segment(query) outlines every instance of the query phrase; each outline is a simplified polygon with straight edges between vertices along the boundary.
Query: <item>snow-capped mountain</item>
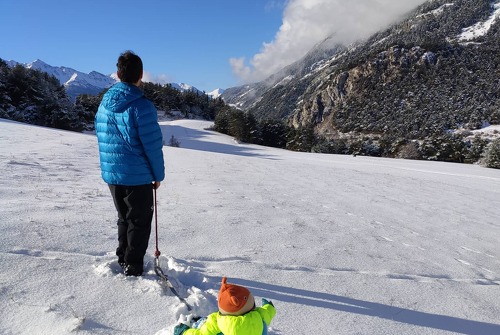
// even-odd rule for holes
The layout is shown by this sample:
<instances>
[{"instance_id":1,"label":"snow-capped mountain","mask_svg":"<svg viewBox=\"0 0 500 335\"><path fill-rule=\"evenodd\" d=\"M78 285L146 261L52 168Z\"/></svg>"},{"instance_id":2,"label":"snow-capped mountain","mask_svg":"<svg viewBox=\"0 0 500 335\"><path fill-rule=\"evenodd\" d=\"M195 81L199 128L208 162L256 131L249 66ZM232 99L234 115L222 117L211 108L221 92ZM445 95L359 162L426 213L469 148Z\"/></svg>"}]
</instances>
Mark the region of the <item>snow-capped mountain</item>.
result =
<instances>
[{"instance_id":1,"label":"snow-capped mountain","mask_svg":"<svg viewBox=\"0 0 500 335\"><path fill-rule=\"evenodd\" d=\"M218 88L210 92L204 92L193 86L185 83L170 83L171 86L181 91L192 91L201 94L205 94L212 98L217 98L222 95L222 93L226 90L219 88Z\"/></svg>"},{"instance_id":2,"label":"snow-capped mountain","mask_svg":"<svg viewBox=\"0 0 500 335\"><path fill-rule=\"evenodd\" d=\"M206 93L209 96L215 99L216 98L220 97L223 93L224 93L225 89L218 88L210 92Z\"/></svg>"},{"instance_id":3,"label":"snow-capped mountain","mask_svg":"<svg viewBox=\"0 0 500 335\"><path fill-rule=\"evenodd\" d=\"M43 71L55 76L63 85L68 86L75 83L84 83L95 87L104 88L109 87L117 81L108 75L104 75L98 72L93 71L88 74L66 67L62 66L60 67L56 67L49 65L42 61L37 59L33 62L26 65L26 67Z\"/></svg>"},{"instance_id":4,"label":"snow-capped mountain","mask_svg":"<svg viewBox=\"0 0 500 335\"><path fill-rule=\"evenodd\" d=\"M54 76L65 88L69 97L73 99L82 94L88 94L97 95L103 90L111 86L119 80L115 73L108 75L93 71L88 74L65 66L52 66L38 59L30 63L21 63L11 60L6 63L12 67L20 64L27 68L42 71ZM192 91L200 94L204 94L206 93L193 86L185 83L170 83L169 85L181 91ZM213 98L217 98L223 93L223 89L219 88L207 94Z\"/></svg>"},{"instance_id":5,"label":"snow-capped mountain","mask_svg":"<svg viewBox=\"0 0 500 335\"><path fill-rule=\"evenodd\" d=\"M191 91L203 94L204 92L191 85L184 83L169 83L172 87L177 89L180 91Z\"/></svg>"},{"instance_id":6,"label":"snow-capped mountain","mask_svg":"<svg viewBox=\"0 0 500 335\"><path fill-rule=\"evenodd\" d=\"M14 61L10 61L7 63L11 66L21 64L27 68L34 69L48 73L58 79L59 81L66 89L68 96L74 99L81 94L98 94L104 89L109 87L115 83L116 79L111 75L105 75L95 71L93 71L87 74L68 67L60 66L52 66L38 59L30 63L18 63Z\"/></svg>"}]
</instances>

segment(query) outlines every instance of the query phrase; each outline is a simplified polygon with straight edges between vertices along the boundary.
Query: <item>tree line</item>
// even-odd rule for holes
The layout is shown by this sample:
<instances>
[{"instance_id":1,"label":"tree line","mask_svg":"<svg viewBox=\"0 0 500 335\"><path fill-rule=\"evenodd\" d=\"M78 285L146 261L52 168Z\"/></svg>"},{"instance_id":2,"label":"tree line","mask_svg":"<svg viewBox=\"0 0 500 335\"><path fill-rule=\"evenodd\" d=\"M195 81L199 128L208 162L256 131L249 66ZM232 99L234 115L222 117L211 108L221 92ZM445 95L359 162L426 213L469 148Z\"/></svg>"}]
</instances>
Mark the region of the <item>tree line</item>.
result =
<instances>
[{"instance_id":1,"label":"tree line","mask_svg":"<svg viewBox=\"0 0 500 335\"><path fill-rule=\"evenodd\" d=\"M51 76L44 72L26 68L20 65L10 68L6 62L0 59L0 117L26 123L68 130L82 130L84 127L84 120L88 117L83 109L76 108L68 97L64 88L55 77Z\"/></svg>"},{"instance_id":2,"label":"tree line","mask_svg":"<svg viewBox=\"0 0 500 335\"><path fill-rule=\"evenodd\" d=\"M232 108L228 108L216 114L213 130L232 136L238 141L296 151L330 154L342 154L411 159L467 163L475 163L480 162L487 167L500 168L500 138L492 141L485 139L479 135L474 135L470 132L458 133L444 133L419 140L411 140L389 133L378 136L360 136L356 134L348 135L342 138L329 139L316 133L314 124L295 127L286 124L284 120L270 119L259 120L251 113Z\"/></svg>"},{"instance_id":3,"label":"tree line","mask_svg":"<svg viewBox=\"0 0 500 335\"><path fill-rule=\"evenodd\" d=\"M0 118L8 119L26 123L74 131L93 130L95 115L106 89L97 95L84 94L78 96L74 102L69 98L63 85L53 76L39 70L26 68L21 65L10 67L4 60L0 59ZM192 90L181 91L169 85L162 85L151 83L143 83L142 88L146 97L152 101L158 110L164 111L167 115L176 113L185 118L200 117L212 121L218 111L228 108L221 98L212 99L203 92Z\"/></svg>"}]
</instances>

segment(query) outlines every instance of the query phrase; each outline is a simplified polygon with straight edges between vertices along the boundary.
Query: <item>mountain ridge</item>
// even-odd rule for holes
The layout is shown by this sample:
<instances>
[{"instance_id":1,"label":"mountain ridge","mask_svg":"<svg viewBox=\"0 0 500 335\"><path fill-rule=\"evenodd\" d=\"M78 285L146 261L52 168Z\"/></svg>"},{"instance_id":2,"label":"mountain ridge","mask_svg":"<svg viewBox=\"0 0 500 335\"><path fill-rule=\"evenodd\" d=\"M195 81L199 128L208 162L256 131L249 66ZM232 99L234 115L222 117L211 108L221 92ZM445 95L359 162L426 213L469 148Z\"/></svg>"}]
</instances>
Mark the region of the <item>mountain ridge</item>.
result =
<instances>
[{"instance_id":1,"label":"mountain ridge","mask_svg":"<svg viewBox=\"0 0 500 335\"><path fill-rule=\"evenodd\" d=\"M500 11L500 1L479 0L474 3L462 0L451 1L433 0L420 5L399 22L351 46L338 46L327 56L312 64L303 59L289 66L293 68L309 68L308 72L263 89L266 81L229 89L222 95L225 101L253 114L258 119L280 119L297 128L313 126L317 134L331 140L354 137L361 141L375 140L379 146L394 145L392 154L396 156L402 142L413 140L422 140L438 134L444 136L459 129L474 130L489 124L500 124L500 52L498 44L500 37L499 21Z\"/></svg>"},{"instance_id":2,"label":"mountain ridge","mask_svg":"<svg viewBox=\"0 0 500 335\"><path fill-rule=\"evenodd\" d=\"M64 86L69 97L74 101L78 95L84 94L97 95L105 89L108 88L118 81L118 79L115 73L107 75L94 71L87 73L82 72L69 67L61 66L52 66L39 59L34 61L29 63L20 63L13 60L5 61L9 66L13 67L19 64L29 69L33 69L48 73L58 79L60 83ZM173 87L181 91L191 91L203 94L204 92L191 85L184 83L168 83ZM212 97L217 98L225 90L218 88L206 94Z\"/></svg>"},{"instance_id":3,"label":"mountain ridge","mask_svg":"<svg viewBox=\"0 0 500 335\"><path fill-rule=\"evenodd\" d=\"M97 95L103 90L113 85L118 79L111 74L107 76L96 71L92 71L88 74L69 67L61 66L52 66L37 58L35 61L28 63L21 63L11 60L6 63L12 67L19 64L25 67L25 68L37 70L48 73L58 79L60 83L64 86L69 97L73 100L80 94L86 94Z\"/></svg>"}]
</instances>

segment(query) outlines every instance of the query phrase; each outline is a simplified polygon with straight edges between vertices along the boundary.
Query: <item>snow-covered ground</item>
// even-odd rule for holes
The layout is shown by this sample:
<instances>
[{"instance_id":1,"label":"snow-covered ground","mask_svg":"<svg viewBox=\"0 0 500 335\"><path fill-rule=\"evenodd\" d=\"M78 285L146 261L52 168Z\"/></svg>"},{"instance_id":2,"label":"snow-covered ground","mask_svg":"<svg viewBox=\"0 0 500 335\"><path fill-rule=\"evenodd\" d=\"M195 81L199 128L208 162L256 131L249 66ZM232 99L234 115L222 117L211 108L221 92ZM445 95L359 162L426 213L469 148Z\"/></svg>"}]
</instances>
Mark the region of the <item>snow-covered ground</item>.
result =
<instances>
[{"instance_id":1,"label":"snow-covered ground","mask_svg":"<svg viewBox=\"0 0 500 335\"><path fill-rule=\"evenodd\" d=\"M492 2L492 13L488 19L484 21L477 22L477 23L469 27L463 29L461 34L458 36L458 40L462 42L467 41L473 40L479 37L486 35L490 29L500 17L500 0L496 0Z\"/></svg>"},{"instance_id":2,"label":"snow-covered ground","mask_svg":"<svg viewBox=\"0 0 500 335\"><path fill-rule=\"evenodd\" d=\"M497 138L500 138L500 125L489 125L481 129L471 131L473 135L480 134L482 138L487 138L491 140L493 140Z\"/></svg>"},{"instance_id":3,"label":"snow-covered ground","mask_svg":"<svg viewBox=\"0 0 500 335\"><path fill-rule=\"evenodd\" d=\"M261 296L272 300L278 311L268 334L272 335L335 334L443 334L500 335L500 171L473 165L420 161L300 153L236 143L229 137L206 130L207 122L181 120L162 122L165 141L173 134L181 143L179 148L164 147L167 177L158 192L159 245L162 267L199 316L215 311L217 294L222 275L231 282L249 287L260 303ZM179 299L165 291L153 271L155 243L153 230L147 257L147 273L141 278L129 278L120 273L114 252L116 245L116 215L108 189L100 177L96 140L94 136L43 128L0 120L0 232L0 334L171 334L175 324L191 317Z\"/></svg>"}]
</instances>

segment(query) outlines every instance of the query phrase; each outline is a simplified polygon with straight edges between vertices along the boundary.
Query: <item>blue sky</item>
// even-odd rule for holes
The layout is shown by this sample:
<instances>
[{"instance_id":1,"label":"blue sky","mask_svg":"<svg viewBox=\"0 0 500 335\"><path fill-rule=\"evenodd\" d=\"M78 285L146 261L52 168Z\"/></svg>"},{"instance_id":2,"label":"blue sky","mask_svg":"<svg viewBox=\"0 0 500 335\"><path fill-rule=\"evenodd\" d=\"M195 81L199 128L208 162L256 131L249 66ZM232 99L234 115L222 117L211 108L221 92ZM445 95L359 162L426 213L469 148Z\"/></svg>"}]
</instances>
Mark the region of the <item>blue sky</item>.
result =
<instances>
[{"instance_id":1,"label":"blue sky","mask_svg":"<svg viewBox=\"0 0 500 335\"><path fill-rule=\"evenodd\" d=\"M0 0L0 58L26 63L39 59L53 66L67 66L83 72L97 71L108 75L115 71L116 60L120 53L129 49L137 53L143 60L147 78L152 81L186 83L208 92L216 88L227 88L249 82L261 80L304 55L312 46L334 31L339 37L339 42L346 43L373 32L424 0L401 0L397 5L391 0L360 0L352 2L341 0L147 0L140 1L118 0Z\"/></svg>"}]
</instances>

